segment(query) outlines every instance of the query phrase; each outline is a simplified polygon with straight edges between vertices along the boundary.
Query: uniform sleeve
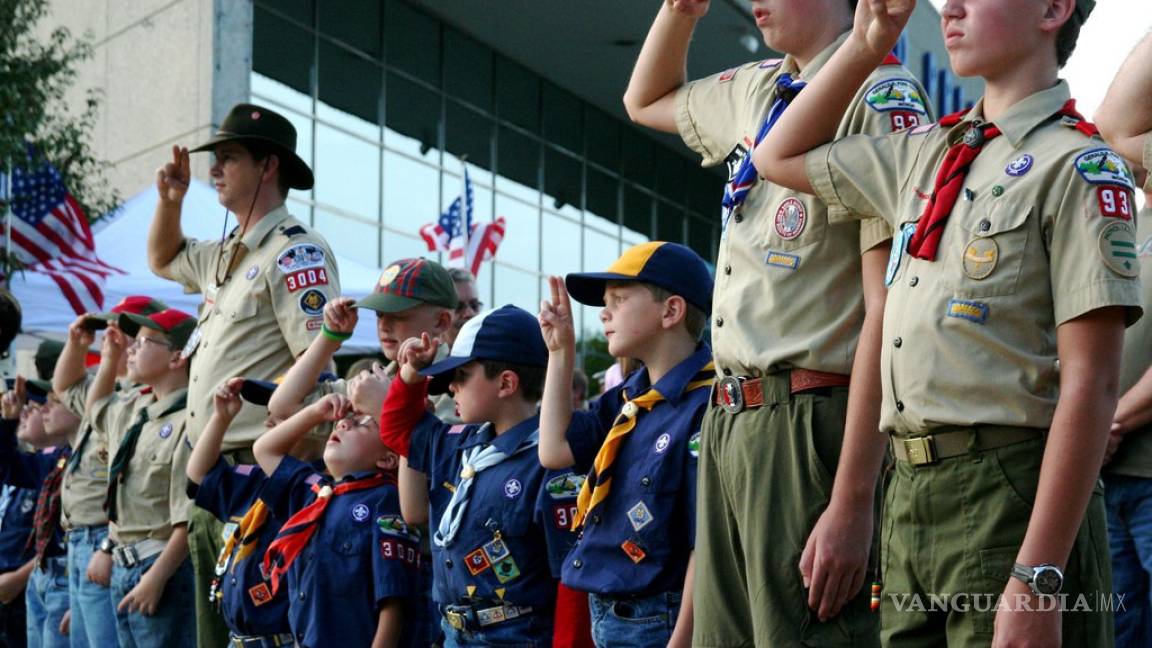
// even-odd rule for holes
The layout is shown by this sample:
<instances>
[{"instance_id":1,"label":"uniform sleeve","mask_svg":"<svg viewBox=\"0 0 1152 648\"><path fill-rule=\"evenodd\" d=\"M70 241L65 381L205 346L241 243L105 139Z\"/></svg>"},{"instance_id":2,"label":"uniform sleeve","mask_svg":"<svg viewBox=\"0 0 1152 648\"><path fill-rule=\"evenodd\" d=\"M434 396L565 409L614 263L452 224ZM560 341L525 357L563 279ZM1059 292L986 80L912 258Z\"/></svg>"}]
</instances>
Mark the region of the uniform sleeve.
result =
<instances>
[{"instance_id":1,"label":"uniform sleeve","mask_svg":"<svg viewBox=\"0 0 1152 648\"><path fill-rule=\"evenodd\" d=\"M84 418L86 406L86 401L90 385L93 379L91 375L86 374L83 378L67 389L63 393L59 394L62 404L77 417Z\"/></svg>"},{"instance_id":2,"label":"uniform sleeve","mask_svg":"<svg viewBox=\"0 0 1152 648\"><path fill-rule=\"evenodd\" d=\"M273 474L267 477L259 496L269 508L274 516L281 520L287 520L291 515L304 506L306 500L311 498L311 483L317 481L320 475L310 465L290 456L284 456Z\"/></svg>"},{"instance_id":3,"label":"uniform sleeve","mask_svg":"<svg viewBox=\"0 0 1152 648\"><path fill-rule=\"evenodd\" d=\"M1124 165L1120 156L1097 147L1082 153L1068 165L1064 178L1066 189L1053 215L1045 219L1050 230L1050 273L1056 325L1061 324L1096 309L1111 306L1128 306L1127 323L1134 323L1142 314L1134 216L1132 185L1092 184L1076 170L1079 165L1099 160L1105 155L1103 164Z\"/></svg>"},{"instance_id":4,"label":"uniform sleeve","mask_svg":"<svg viewBox=\"0 0 1152 648\"><path fill-rule=\"evenodd\" d=\"M187 494L187 464L192 450L190 441L187 435L185 422L181 421L182 437L173 453L170 477L169 496L170 521L173 526L187 524L191 507L192 501Z\"/></svg>"},{"instance_id":5,"label":"uniform sleeve","mask_svg":"<svg viewBox=\"0 0 1152 648\"><path fill-rule=\"evenodd\" d=\"M391 529L386 533L380 521L398 519L399 513L399 500L395 488L389 487L376 508L376 521L373 525L374 542L372 544L372 558L371 562L373 578L374 600L378 611L386 599L398 597L405 598L414 597L418 590L419 566L419 542L417 537L398 529Z\"/></svg>"},{"instance_id":6,"label":"uniform sleeve","mask_svg":"<svg viewBox=\"0 0 1152 648\"><path fill-rule=\"evenodd\" d=\"M545 538L551 575L555 578L559 578L566 558L576 543L577 535L571 528L579 489L569 487L582 483L582 478L574 472L563 470L551 470L545 472L543 486L537 496L534 517L538 525L545 530Z\"/></svg>"},{"instance_id":7,"label":"uniform sleeve","mask_svg":"<svg viewBox=\"0 0 1152 648\"><path fill-rule=\"evenodd\" d=\"M258 466L250 464L230 465L221 457L215 465L205 476L195 494L195 504L206 510L223 522L227 522L233 516L243 514L256 498L266 478L263 472Z\"/></svg>"},{"instance_id":8,"label":"uniform sleeve","mask_svg":"<svg viewBox=\"0 0 1152 648\"><path fill-rule=\"evenodd\" d=\"M202 292L203 286L207 283L209 274L214 270L214 264L221 247L221 243L217 241L201 241L185 237L182 248L167 265L159 269L157 275L181 283L187 293L195 293Z\"/></svg>"},{"instance_id":9,"label":"uniform sleeve","mask_svg":"<svg viewBox=\"0 0 1152 648\"><path fill-rule=\"evenodd\" d=\"M899 213L898 198L905 185L927 139L913 129L881 137L862 135L852 135L810 151L805 157L806 172L816 195L827 205L829 222L837 222L867 218L881 218L894 226Z\"/></svg>"},{"instance_id":10,"label":"uniform sleeve","mask_svg":"<svg viewBox=\"0 0 1152 648\"><path fill-rule=\"evenodd\" d=\"M892 227L887 220L876 218L870 218L860 221L860 252L862 254L882 244L891 240L893 236L893 231Z\"/></svg>"},{"instance_id":11,"label":"uniform sleeve","mask_svg":"<svg viewBox=\"0 0 1152 648\"><path fill-rule=\"evenodd\" d=\"M130 424L130 417L136 415L136 399L132 396L121 395L117 392L114 392L95 402L89 414L89 422L96 429L109 433L113 431L117 431L115 438L117 443L123 433ZM140 399L139 406L147 406L147 399ZM114 456L115 449L111 449Z\"/></svg>"},{"instance_id":12,"label":"uniform sleeve","mask_svg":"<svg viewBox=\"0 0 1152 648\"><path fill-rule=\"evenodd\" d=\"M278 259L297 245L306 244L320 250L324 257L315 261L315 265L299 270L285 272L277 262L274 270L265 273L271 302L277 322L286 343L294 357L306 350L319 330L324 304L340 294L340 290L335 257L327 247L312 241L303 242L290 239L288 244L278 255Z\"/></svg>"},{"instance_id":13,"label":"uniform sleeve","mask_svg":"<svg viewBox=\"0 0 1152 648\"><path fill-rule=\"evenodd\" d=\"M750 108L755 81L774 72L770 69L759 69L759 63L751 63L739 68L734 68L706 78L687 83L675 93L675 120L680 136L688 147L702 156L702 166L711 166L721 163L740 139L748 122L747 112Z\"/></svg>"},{"instance_id":14,"label":"uniform sleeve","mask_svg":"<svg viewBox=\"0 0 1152 648\"><path fill-rule=\"evenodd\" d=\"M448 430L449 426L430 413L425 413L412 429L408 450L407 461L410 468L423 473L432 480L431 471L437 448L437 442Z\"/></svg>"}]
</instances>

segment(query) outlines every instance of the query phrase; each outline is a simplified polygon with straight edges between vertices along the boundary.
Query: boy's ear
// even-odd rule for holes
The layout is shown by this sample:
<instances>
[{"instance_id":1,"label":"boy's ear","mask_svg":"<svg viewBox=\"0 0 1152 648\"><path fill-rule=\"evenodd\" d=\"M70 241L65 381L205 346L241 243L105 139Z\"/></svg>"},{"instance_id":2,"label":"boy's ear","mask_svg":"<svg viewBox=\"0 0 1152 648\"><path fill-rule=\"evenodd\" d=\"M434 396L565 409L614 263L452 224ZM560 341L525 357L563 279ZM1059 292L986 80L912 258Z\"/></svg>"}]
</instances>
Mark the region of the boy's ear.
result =
<instances>
[{"instance_id":1,"label":"boy's ear","mask_svg":"<svg viewBox=\"0 0 1152 648\"><path fill-rule=\"evenodd\" d=\"M687 304L683 297L678 295L674 295L664 300L664 307L662 315L662 327L665 329L670 329L680 324L685 319L687 312Z\"/></svg>"},{"instance_id":2,"label":"boy's ear","mask_svg":"<svg viewBox=\"0 0 1152 648\"><path fill-rule=\"evenodd\" d=\"M511 370L503 370L497 378L499 382L497 396L501 398L511 396L519 391L520 376Z\"/></svg>"},{"instance_id":3,"label":"boy's ear","mask_svg":"<svg viewBox=\"0 0 1152 648\"><path fill-rule=\"evenodd\" d=\"M376 465L380 470L389 472L397 470L399 466L398 454L389 450L382 457L377 460Z\"/></svg>"},{"instance_id":4,"label":"boy's ear","mask_svg":"<svg viewBox=\"0 0 1152 648\"><path fill-rule=\"evenodd\" d=\"M1042 18L1040 26L1042 31L1057 32L1071 17L1075 9L1076 4L1076 0L1047 0L1047 6Z\"/></svg>"},{"instance_id":5,"label":"boy's ear","mask_svg":"<svg viewBox=\"0 0 1152 648\"><path fill-rule=\"evenodd\" d=\"M169 364L169 370L186 369L189 358L184 357L180 350L177 350L171 353Z\"/></svg>"},{"instance_id":6,"label":"boy's ear","mask_svg":"<svg viewBox=\"0 0 1152 648\"><path fill-rule=\"evenodd\" d=\"M452 311L445 309L441 309L438 313L436 320L437 333L443 333L447 331L451 328L453 316Z\"/></svg>"}]
</instances>

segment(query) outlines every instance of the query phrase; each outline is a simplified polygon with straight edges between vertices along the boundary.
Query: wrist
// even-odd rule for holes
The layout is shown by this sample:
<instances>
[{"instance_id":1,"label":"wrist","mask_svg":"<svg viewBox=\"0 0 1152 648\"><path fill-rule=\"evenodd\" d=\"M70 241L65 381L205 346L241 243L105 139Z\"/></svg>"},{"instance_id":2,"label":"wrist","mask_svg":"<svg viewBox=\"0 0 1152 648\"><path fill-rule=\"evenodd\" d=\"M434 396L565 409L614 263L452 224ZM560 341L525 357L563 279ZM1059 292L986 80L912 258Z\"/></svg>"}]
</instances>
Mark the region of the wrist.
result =
<instances>
[{"instance_id":1,"label":"wrist","mask_svg":"<svg viewBox=\"0 0 1152 648\"><path fill-rule=\"evenodd\" d=\"M335 330L329 327L326 322L321 325L321 335L322 337L339 345L351 338L353 334L352 331L345 331Z\"/></svg>"}]
</instances>

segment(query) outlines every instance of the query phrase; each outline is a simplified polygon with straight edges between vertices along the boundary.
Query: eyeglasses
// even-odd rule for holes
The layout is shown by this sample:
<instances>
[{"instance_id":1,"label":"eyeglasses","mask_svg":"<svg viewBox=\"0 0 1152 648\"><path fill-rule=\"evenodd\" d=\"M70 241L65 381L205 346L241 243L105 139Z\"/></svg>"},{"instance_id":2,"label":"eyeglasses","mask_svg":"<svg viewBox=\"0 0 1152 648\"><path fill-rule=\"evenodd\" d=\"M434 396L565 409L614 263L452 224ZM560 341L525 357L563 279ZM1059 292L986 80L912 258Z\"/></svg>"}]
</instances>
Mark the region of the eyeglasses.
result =
<instances>
[{"instance_id":1,"label":"eyeglasses","mask_svg":"<svg viewBox=\"0 0 1152 648\"><path fill-rule=\"evenodd\" d=\"M142 347L142 342L146 341L155 345L171 349L172 345L156 339L142 336L137 336L129 346L129 347L134 349Z\"/></svg>"},{"instance_id":2,"label":"eyeglasses","mask_svg":"<svg viewBox=\"0 0 1152 648\"><path fill-rule=\"evenodd\" d=\"M376 427L376 422L373 416L369 414L364 414L358 415L354 412L350 412L344 419L350 424L357 427L370 428Z\"/></svg>"},{"instance_id":3,"label":"eyeglasses","mask_svg":"<svg viewBox=\"0 0 1152 648\"><path fill-rule=\"evenodd\" d=\"M479 312L484 306L483 302L478 299L474 299L467 301L460 301L455 311L463 311L469 308L474 311Z\"/></svg>"}]
</instances>

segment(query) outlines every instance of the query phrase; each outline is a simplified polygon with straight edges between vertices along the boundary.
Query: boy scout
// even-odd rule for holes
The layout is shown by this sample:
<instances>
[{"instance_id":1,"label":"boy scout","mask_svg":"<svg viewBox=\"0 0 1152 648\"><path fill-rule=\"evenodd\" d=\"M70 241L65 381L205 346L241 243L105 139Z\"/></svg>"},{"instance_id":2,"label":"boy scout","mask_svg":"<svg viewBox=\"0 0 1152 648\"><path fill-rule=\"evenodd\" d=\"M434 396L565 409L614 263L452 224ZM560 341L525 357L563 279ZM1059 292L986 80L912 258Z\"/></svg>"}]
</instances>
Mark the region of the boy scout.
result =
<instances>
[{"instance_id":1,"label":"boy scout","mask_svg":"<svg viewBox=\"0 0 1152 648\"><path fill-rule=\"evenodd\" d=\"M69 335L53 373L53 384L62 401L73 413L82 417L77 433L70 441L73 451L63 475L60 518L68 540L67 569L71 604L70 635L74 640L92 646L114 646L117 642L115 610L109 589L112 563L107 514L103 506L107 491L107 475L110 460L107 431L95 428L86 413L88 396L93 383L85 369L87 352L94 340L96 329L116 320L122 312L149 315L167 309L163 303L145 296L128 296L108 312L82 316L69 327ZM140 389L121 383L126 377L126 354L120 353L114 378L119 384L118 391L141 398ZM123 335L114 327L109 329L107 335Z\"/></svg>"},{"instance_id":2,"label":"boy scout","mask_svg":"<svg viewBox=\"0 0 1152 648\"><path fill-rule=\"evenodd\" d=\"M104 357L94 382L92 397L96 399L88 413L94 425L109 432L109 448L117 448L110 462L106 502L113 548L112 596L117 605L117 628L121 646L191 646L195 631L186 620L193 608L192 571L188 556L187 531L189 501L185 493L185 470L189 449L185 422L188 375L187 362L180 352L195 328L195 318L174 308L150 315L121 314L116 325L135 339L128 349L128 378L151 388L148 399L112 393L111 384L123 346ZM106 346L114 336L106 336Z\"/></svg>"},{"instance_id":3,"label":"boy scout","mask_svg":"<svg viewBox=\"0 0 1152 648\"><path fill-rule=\"evenodd\" d=\"M851 25L853 0L811 0L807 2L753 2L753 14L766 44L787 57L751 63L686 84L686 57L692 30L709 5L701 0L670 0L661 6L636 64L624 101L631 118L642 125L678 134L709 165L728 164L712 320L712 343L718 375L717 404L704 419L700 465L700 513L695 643L708 646L825 644L858 641L875 633L875 619L868 611L868 593L861 590L869 560L875 484L883 448L860 452L860 438L872 435L877 421L879 335L884 298L883 282L890 232L883 224L832 224L820 200L757 179L748 153L803 87L822 68ZM858 133L880 134L930 121L922 87L893 56L858 86L852 86L853 107L839 123L837 136ZM843 618L828 623L847 604Z\"/></svg>"},{"instance_id":4,"label":"boy scout","mask_svg":"<svg viewBox=\"0 0 1152 648\"><path fill-rule=\"evenodd\" d=\"M631 247L603 273L569 274L566 279L552 278L552 302L542 304L540 326L551 355L542 403L539 456L545 468L593 465L589 478L583 482L572 526L582 533L565 562L561 581L568 587L589 592L593 637L597 646L690 646L692 630L692 580L696 511L696 470L700 423L707 408L714 371L709 347L699 341L711 307L712 280L704 260L683 245L656 241ZM612 356L640 358L644 367L601 396L587 412L574 412L570 393L576 342L568 291L580 303L603 307L601 317Z\"/></svg>"},{"instance_id":5,"label":"boy scout","mask_svg":"<svg viewBox=\"0 0 1152 648\"><path fill-rule=\"evenodd\" d=\"M380 440L379 429L372 415L354 410L347 396L331 393L267 432L253 447L261 468L269 476L259 495L274 517L285 521L279 535L268 547L262 565L271 582L271 595L286 587L290 604L288 618L298 646L308 648L333 645L364 646L414 645L409 627L418 577L418 538L401 520L396 484L397 456ZM287 454L313 427L331 422L334 426L323 455L330 477Z\"/></svg>"},{"instance_id":6,"label":"boy scout","mask_svg":"<svg viewBox=\"0 0 1152 648\"><path fill-rule=\"evenodd\" d=\"M942 8L942 25L952 68L960 76L983 76L987 92L972 110L885 137L852 136L826 146L849 99L841 89L867 76L896 40L914 3L860 3L854 32L755 152L756 167L772 181L820 195L835 216L886 217L897 231L911 233L895 249L884 327L882 430L891 436L896 465L884 504L881 613L882 637L890 645L1112 645L1111 614L1101 597L1110 592L1102 496L1094 489L1116 401L1117 376L1125 323L1141 314L1131 203L1134 179L1122 159L1092 136L1094 128L1075 112L1067 85L1056 76L1092 6L1091 0L952 0ZM935 605L929 596L962 593L977 605ZM1055 594L1067 595L1063 614Z\"/></svg>"},{"instance_id":7,"label":"boy scout","mask_svg":"<svg viewBox=\"0 0 1152 648\"><path fill-rule=\"evenodd\" d=\"M283 203L290 188L307 190L313 186L313 173L295 152L296 132L290 121L263 106L239 104L232 109L213 138L192 151L212 151L215 159L210 171L221 204L237 216L240 225L223 241L200 241L184 238L180 225L181 208L190 180L189 150L173 147L173 160L158 171L157 182L160 198L148 237L149 265L158 275L181 283L187 291L204 293L197 330L184 352L191 360L188 406L188 436L193 443L212 412L212 390L228 377L239 376L270 380L284 373L320 329L323 306L340 291L335 259L324 238L290 215ZM212 515L193 509L189 538L196 572L198 637L201 648L223 646L228 632L207 602L209 585L221 544L221 526ZM264 411L244 407L225 437L223 451L230 462L252 462L251 443L264 431Z\"/></svg>"},{"instance_id":8,"label":"boy scout","mask_svg":"<svg viewBox=\"0 0 1152 648\"><path fill-rule=\"evenodd\" d=\"M556 583L550 569L547 535L555 533L553 524L538 513L537 503L548 479L537 457L539 417L536 412L548 356L536 318L521 309L509 305L477 315L463 326L452 351L444 360L433 364L439 342L428 334L406 340L397 357L401 365L397 380L392 381L381 415L381 439L405 458L400 475L401 503L406 522L417 525L431 519L434 581L433 595L442 612L446 646L488 645L511 642L527 646L546 646L551 644ZM449 425L425 410L427 391L439 393L445 389L452 391L463 425Z\"/></svg>"}]
</instances>

